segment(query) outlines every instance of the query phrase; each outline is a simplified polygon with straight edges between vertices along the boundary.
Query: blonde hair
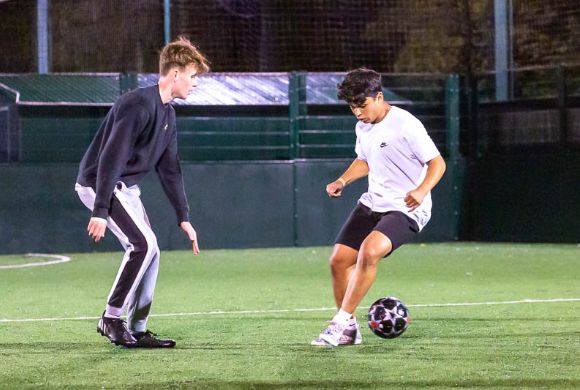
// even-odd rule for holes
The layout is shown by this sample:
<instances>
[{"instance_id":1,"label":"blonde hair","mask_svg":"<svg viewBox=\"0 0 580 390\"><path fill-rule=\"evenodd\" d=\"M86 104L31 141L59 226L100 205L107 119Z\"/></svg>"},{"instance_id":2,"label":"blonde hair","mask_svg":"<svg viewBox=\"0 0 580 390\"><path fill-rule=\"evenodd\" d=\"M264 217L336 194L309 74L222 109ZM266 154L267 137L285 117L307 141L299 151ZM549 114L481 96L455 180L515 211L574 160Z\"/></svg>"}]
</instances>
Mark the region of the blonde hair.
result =
<instances>
[{"instance_id":1,"label":"blonde hair","mask_svg":"<svg viewBox=\"0 0 580 390\"><path fill-rule=\"evenodd\" d=\"M166 45L162 50L160 54L159 67L160 74L163 76L167 75L167 74L172 67L178 67L182 69L189 65L194 65L197 69L198 74L206 73L210 70L208 61L202 53L184 36L180 36L178 39Z\"/></svg>"}]
</instances>

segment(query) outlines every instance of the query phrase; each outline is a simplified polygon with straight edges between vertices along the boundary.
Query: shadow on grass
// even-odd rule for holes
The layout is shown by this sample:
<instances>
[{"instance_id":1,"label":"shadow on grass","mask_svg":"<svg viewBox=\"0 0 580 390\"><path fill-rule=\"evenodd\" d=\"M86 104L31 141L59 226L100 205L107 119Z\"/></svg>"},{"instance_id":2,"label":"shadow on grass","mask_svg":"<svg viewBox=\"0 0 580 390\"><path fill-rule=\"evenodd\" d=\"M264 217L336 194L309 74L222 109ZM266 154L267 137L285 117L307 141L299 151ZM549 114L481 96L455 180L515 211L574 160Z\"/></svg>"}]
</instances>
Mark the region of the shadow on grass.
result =
<instances>
[{"instance_id":1,"label":"shadow on grass","mask_svg":"<svg viewBox=\"0 0 580 390\"><path fill-rule=\"evenodd\" d=\"M489 339L494 340L501 339L534 338L547 338L570 337L575 337L580 336L580 331L547 332L549 331L539 332L511 333L507 333L481 334L481 328L476 333L468 334L460 334L442 335L438 334L428 335L407 334L400 339L426 340L431 341L438 339L476 339L480 340ZM491 325L488 329L494 329Z\"/></svg>"},{"instance_id":2,"label":"shadow on grass","mask_svg":"<svg viewBox=\"0 0 580 390\"><path fill-rule=\"evenodd\" d=\"M74 342L51 341L39 342L20 342L4 343L0 342L0 355L5 355L16 354L20 355L29 354L51 354L69 352L88 354L99 354L105 352L110 352L111 350L120 351L129 351L129 349L111 344L106 341Z\"/></svg>"},{"instance_id":3,"label":"shadow on grass","mask_svg":"<svg viewBox=\"0 0 580 390\"><path fill-rule=\"evenodd\" d=\"M315 380L271 381L233 381L213 379L209 380L203 379L193 381L175 382L161 382L142 384L131 386L124 384L117 386L125 388L145 388L152 389L175 388L202 389L212 388L219 389L299 389L339 389L350 388L357 389L380 388L458 388L488 388L492 389L507 388L579 388L580 380L572 379L528 379L512 378L514 379L465 380L461 381L445 380L401 380L389 379L368 381L328 380Z\"/></svg>"},{"instance_id":4,"label":"shadow on grass","mask_svg":"<svg viewBox=\"0 0 580 390\"><path fill-rule=\"evenodd\" d=\"M569 322L579 321L580 317L573 317L569 316L561 317L531 317L510 317L504 316L500 319L488 317L477 318L471 317L424 317L416 318L412 317L412 322L416 323L434 322L449 323L484 322L492 322L494 323L500 321L503 323L514 322L554 322L571 321Z\"/></svg>"}]
</instances>

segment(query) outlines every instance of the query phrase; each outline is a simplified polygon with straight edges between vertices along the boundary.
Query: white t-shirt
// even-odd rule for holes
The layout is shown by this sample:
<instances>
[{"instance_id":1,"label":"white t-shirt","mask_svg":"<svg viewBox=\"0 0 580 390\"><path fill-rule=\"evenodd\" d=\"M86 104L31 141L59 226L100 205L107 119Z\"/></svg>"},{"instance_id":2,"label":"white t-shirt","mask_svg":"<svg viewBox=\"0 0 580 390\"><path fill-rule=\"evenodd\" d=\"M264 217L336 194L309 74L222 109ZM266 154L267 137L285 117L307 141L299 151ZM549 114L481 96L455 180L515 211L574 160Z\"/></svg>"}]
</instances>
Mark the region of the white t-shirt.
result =
<instances>
[{"instance_id":1,"label":"white t-shirt","mask_svg":"<svg viewBox=\"0 0 580 390\"><path fill-rule=\"evenodd\" d=\"M390 110L386 116L381 122L374 124L366 123L359 121L356 126L356 133L357 137L355 149L358 159L365 161L369 165L368 184L368 191L361 196L360 202L376 212L401 211L417 222L420 230L426 225L430 218L432 202L430 192L424 199L423 203L413 212L409 213L404 201L406 194L420 185L425 177L427 167L426 163L440 154L434 143L427 133L421 122L407 111L392 105Z\"/></svg>"}]
</instances>

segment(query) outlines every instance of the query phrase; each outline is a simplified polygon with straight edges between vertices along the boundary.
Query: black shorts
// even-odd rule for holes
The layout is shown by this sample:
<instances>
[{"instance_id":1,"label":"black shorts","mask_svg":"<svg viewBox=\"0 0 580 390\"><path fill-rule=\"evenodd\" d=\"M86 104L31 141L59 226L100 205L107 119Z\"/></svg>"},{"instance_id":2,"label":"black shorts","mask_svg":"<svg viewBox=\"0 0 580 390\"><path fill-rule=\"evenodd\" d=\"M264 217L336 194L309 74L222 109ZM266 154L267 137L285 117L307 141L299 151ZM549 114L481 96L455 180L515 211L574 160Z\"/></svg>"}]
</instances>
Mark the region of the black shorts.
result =
<instances>
[{"instance_id":1,"label":"black shorts","mask_svg":"<svg viewBox=\"0 0 580 390\"><path fill-rule=\"evenodd\" d=\"M419 227L415 221L400 211L375 212L363 204L359 203L351 213L338 235L334 243L345 245L358 251L366 237L373 231L379 231L389 238L392 244L392 252L402 245L409 242L415 238L419 232Z\"/></svg>"}]
</instances>

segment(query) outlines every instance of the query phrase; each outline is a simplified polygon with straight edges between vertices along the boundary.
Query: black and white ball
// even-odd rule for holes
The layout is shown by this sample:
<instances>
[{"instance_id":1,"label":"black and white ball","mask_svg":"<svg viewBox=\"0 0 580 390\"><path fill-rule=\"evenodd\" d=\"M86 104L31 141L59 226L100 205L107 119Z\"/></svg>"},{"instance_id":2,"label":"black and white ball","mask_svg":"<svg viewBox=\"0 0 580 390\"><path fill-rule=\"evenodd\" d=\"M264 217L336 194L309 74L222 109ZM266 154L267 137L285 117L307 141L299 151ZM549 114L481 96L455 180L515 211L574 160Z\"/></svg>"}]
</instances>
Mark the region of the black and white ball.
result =
<instances>
[{"instance_id":1,"label":"black and white ball","mask_svg":"<svg viewBox=\"0 0 580 390\"><path fill-rule=\"evenodd\" d=\"M386 297L378 300L371 305L368 314L368 326L374 334L382 338L389 339L395 338L401 335L407 328L410 321L408 308L397 298L393 297Z\"/></svg>"}]
</instances>

